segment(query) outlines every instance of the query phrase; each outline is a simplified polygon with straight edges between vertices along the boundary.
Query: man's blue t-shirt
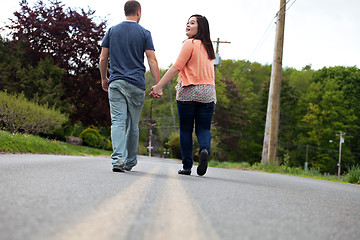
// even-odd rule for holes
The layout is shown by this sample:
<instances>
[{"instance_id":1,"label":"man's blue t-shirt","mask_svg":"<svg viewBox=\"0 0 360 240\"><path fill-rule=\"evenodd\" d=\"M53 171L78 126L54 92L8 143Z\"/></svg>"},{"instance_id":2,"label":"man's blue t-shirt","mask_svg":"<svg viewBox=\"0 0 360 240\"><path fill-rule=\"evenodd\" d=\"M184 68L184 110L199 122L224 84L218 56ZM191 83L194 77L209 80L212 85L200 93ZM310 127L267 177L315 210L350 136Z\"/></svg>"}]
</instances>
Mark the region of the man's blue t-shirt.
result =
<instances>
[{"instance_id":1,"label":"man's blue t-shirt","mask_svg":"<svg viewBox=\"0 0 360 240\"><path fill-rule=\"evenodd\" d=\"M109 48L110 62L110 75L108 84L115 80L125 80L138 87L145 90L145 73L146 69L144 65L144 54L145 50L155 50L152 41L151 33L137 23L132 21L125 21L110 28L107 32L102 42L101 47Z\"/></svg>"}]
</instances>

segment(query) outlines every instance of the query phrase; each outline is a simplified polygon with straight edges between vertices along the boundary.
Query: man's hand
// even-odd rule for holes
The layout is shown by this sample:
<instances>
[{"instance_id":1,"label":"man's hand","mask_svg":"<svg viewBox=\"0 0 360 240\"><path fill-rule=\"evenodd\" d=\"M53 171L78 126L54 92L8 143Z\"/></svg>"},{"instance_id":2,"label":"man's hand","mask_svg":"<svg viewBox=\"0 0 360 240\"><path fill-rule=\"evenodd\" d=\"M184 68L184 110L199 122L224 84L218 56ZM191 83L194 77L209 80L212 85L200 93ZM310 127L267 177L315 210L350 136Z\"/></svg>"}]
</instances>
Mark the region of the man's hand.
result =
<instances>
[{"instance_id":1,"label":"man's hand","mask_svg":"<svg viewBox=\"0 0 360 240\"><path fill-rule=\"evenodd\" d=\"M161 88L156 85L155 85L151 87L151 91L149 95L150 96L155 97L153 98L158 98L162 97L163 94L162 89L163 88Z\"/></svg>"},{"instance_id":2,"label":"man's hand","mask_svg":"<svg viewBox=\"0 0 360 240\"><path fill-rule=\"evenodd\" d=\"M101 52L100 57L99 66L101 78L101 81L102 87L104 91L108 91L108 82L107 71L109 55L109 49L104 47L103 46Z\"/></svg>"},{"instance_id":3,"label":"man's hand","mask_svg":"<svg viewBox=\"0 0 360 240\"><path fill-rule=\"evenodd\" d=\"M104 79L101 80L102 88L103 90L107 92L108 90L108 78Z\"/></svg>"}]
</instances>

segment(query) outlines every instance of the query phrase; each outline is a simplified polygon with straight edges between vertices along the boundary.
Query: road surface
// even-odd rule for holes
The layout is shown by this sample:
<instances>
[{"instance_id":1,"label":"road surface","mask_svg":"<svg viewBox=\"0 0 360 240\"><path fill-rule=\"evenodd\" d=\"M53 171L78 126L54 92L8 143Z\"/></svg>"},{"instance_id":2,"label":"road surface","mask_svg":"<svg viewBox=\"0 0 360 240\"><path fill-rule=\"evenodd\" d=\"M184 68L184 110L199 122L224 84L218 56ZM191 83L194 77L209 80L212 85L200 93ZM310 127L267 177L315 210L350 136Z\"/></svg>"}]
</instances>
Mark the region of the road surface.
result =
<instances>
[{"instance_id":1,"label":"road surface","mask_svg":"<svg viewBox=\"0 0 360 240\"><path fill-rule=\"evenodd\" d=\"M245 171L210 168L204 177L196 176L196 166L191 176L178 175L177 170L181 168L180 162L175 160L139 156L139 163L131 172L119 173L112 172L109 158L101 157L81 157L27 154L0 154L0 240L65 240L80 239L89 240L124 239L128 240L151 239L181 240L242 239L333 239L356 240L360 239L360 186L284 175Z\"/></svg>"}]
</instances>

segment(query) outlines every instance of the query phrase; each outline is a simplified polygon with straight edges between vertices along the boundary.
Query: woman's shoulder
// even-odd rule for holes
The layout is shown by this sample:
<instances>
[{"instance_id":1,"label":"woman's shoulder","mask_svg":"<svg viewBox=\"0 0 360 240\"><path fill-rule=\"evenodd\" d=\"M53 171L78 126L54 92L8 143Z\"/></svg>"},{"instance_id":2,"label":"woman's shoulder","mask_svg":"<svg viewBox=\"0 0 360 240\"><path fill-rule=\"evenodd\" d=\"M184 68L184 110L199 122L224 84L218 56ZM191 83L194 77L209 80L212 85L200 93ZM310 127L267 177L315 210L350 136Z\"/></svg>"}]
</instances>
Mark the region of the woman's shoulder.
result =
<instances>
[{"instance_id":1,"label":"woman's shoulder","mask_svg":"<svg viewBox=\"0 0 360 240\"><path fill-rule=\"evenodd\" d=\"M185 40L183 44L183 48L186 49L190 49L188 50L196 48L197 49L201 44L201 40L197 39L190 38L190 39Z\"/></svg>"},{"instance_id":2,"label":"woman's shoulder","mask_svg":"<svg viewBox=\"0 0 360 240\"><path fill-rule=\"evenodd\" d=\"M190 39L186 39L183 43L184 44L200 44L201 42L201 40L192 38L188 38Z\"/></svg>"}]
</instances>

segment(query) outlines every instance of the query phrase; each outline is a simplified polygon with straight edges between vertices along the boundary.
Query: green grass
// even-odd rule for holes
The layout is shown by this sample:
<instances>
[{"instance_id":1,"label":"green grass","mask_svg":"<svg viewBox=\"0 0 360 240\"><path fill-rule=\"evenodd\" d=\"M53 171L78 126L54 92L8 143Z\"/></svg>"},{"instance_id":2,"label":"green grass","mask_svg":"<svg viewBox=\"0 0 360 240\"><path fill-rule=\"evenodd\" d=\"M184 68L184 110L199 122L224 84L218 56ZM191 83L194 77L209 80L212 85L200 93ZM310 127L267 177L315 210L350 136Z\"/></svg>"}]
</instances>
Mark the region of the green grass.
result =
<instances>
[{"instance_id":1,"label":"green grass","mask_svg":"<svg viewBox=\"0 0 360 240\"><path fill-rule=\"evenodd\" d=\"M110 156L111 152L109 151L82 146L77 146L69 144L64 142L45 139L38 136L31 135L27 134L12 134L8 132L4 131L0 131L0 152L23 153L38 153L49 154L70 155L79 156L92 155L96 156L103 155Z\"/></svg>"},{"instance_id":2,"label":"green grass","mask_svg":"<svg viewBox=\"0 0 360 240\"><path fill-rule=\"evenodd\" d=\"M311 178L324 180L329 181L343 182L350 183L356 183L348 181L349 174L354 175L360 171L359 169L352 171L356 173L351 172L345 175L340 177L331 175L324 175L319 171L315 169L311 169L307 171L300 168L294 167L290 167L274 165L264 165L259 163L252 165L246 162L238 163L221 162L215 161L210 161L208 166L213 167L231 169L235 169L253 171L257 171L273 173L284 174L298 176ZM354 179L353 175L350 179ZM358 178L359 180L359 176L357 174Z\"/></svg>"}]
</instances>

